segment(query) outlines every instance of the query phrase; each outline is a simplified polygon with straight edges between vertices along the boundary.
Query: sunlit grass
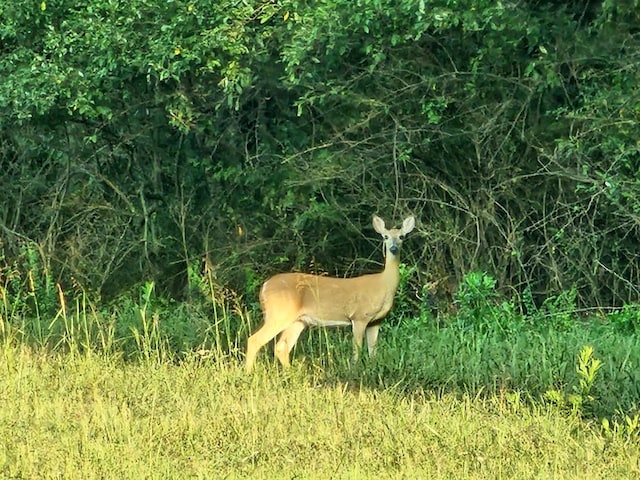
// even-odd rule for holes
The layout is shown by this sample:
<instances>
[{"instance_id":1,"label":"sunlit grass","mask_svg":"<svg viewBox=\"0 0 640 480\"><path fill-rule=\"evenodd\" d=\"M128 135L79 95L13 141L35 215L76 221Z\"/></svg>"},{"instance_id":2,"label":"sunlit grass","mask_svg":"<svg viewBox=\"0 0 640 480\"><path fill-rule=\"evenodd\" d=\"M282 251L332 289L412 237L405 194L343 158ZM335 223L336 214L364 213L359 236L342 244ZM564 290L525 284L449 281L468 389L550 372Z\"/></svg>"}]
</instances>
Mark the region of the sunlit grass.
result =
<instances>
[{"instance_id":1,"label":"sunlit grass","mask_svg":"<svg viewBox=\"0 0 640 480\"><path fill-rule=\"evenodd\" d=\"M0 439L0 478L44 479L153 478L471 478L633 478L640 473L640 417L637 412L640 400L640 343L633 309L608 321L580 321L570 316L562 324L539 313L525 318L509 305L486 302L490 295L470 296L467 310L452 317L397 315L382 326L377 358L350 365L351 336L348 330L312 329L304 334L293 354L293 369L284 372L273 359L271 346L262 350L254 375L245 375L242 366L244 341L256 323L238 298L210 294L212 307L198 303L171 304L153 297L153 284L143 287L139 299L124 299L112 310L92 306L84 297L68 302L60 288L48 304L48 315L30 308L29 296L10 296L0 288Z\"/></svg>"},{"instance_id":2,"label":"sunlit grass","mask_svg":"<svg viewBox=\"0 0 640 480\"><path fill-rule=\"evenodd\" d=\"M5 478L133 479L148 478L583 478L632 478L640 472L638 446L618 439L607 439L598 424L544 405L523 402L518 395L506 392L488 397L446 394L417 389L409 393L388 388L378 389L338 382L327 383L315 367L300 364L287 372L263 363L249 378L234 361L214 362L196 355L178 364L156 360L128 363L109 356L88 354L50 354L20 346L5 345L0 360L0 389L3 407L0 411L0 475Z\"/></svg>"}]
</instances>

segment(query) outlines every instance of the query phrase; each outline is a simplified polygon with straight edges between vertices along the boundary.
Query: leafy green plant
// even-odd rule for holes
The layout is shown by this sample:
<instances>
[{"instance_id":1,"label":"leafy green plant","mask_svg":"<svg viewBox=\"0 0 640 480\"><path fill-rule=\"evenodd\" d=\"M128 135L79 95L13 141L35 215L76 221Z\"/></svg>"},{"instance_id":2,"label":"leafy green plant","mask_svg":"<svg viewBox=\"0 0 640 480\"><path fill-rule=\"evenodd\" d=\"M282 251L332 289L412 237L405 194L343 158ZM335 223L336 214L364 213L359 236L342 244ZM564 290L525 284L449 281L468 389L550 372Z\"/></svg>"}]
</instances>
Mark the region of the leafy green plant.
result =
<instances>
[{"instance_id":1,"label":"leafy green plant","mask_svg":"<svg viewBox=\"0 0 640 480\"><path fill-rule=\"evenodd\" d=\"M473 323L482 324L492 317L493 312L497 295L495 278L485 273L477 272L471 272L464 276L456 294L455 302L458 307L458 316L469 320Z\"/></svg>"},{"instance_id":2,"label":"leafy green plant","mask_svg":"<svg viewBox=\"0 0 640 480\"><path fill-rule=\"evenodd\" d=\"M596 399L593 394L593 390L598 372L602 366L602 361L593 357L594 350L592 346L587 345L582 348L579 353L575 370L577 376L578 384L572 386L571 392L555 389L549 389L545 394L545 399L561 408L567 408L574 414L580 415L592 413Z\"/></svg>"},{"instance_id":3,"label":"leafy green plant","mask_svg":"<svg viewBox=\"0 0 640 480\"><path fill-rule=\"evenodd\" d=\"M594 398L592 394L596 379L596 375L602 366L602 361L593 356L594 350L592 346L585 346L580 352L578 358L578 362L576 367L576 371L579 381L578 385L575 389L576 393L589 402L593 402Z\"/></svg>"},{"instance_id":4,"label":"leafy green plant","mask_svg":"<svg viewBox=\"0 0 640 480\"><path fill-rule=\"evenodd\" d=\"M620 308L608 313L606 316L606 320L612 324L616 329L625 334L632 335L640 333L640 305L636 304L628 304Z\"/></svg>"},{"instance_id":5,"label":"leafy green plant","mask_svg":"<svg viewBox=\"0 0 640 480\"><path fill-rule=\"evenodd\" d=\"M569 328L575 323L577 307L576 302L577 291L574 288L545 298L540 307L536 307L530 299L526 301L528 320L538 324L549 325L557 329L565 329ZM525 295L525 300L529 297Z\"/></svg>"},{"instance_id":6,"label":"leafy green plant","mask_svg":"<svg viewBox=\"0 0 640 480\"><path fill-rule=\"evenodd\" d=\"M496 288L496 279L486 273L472 272L464 277L458 289L455 300L458 310L456 314L457 322L461 325L466 325L485 333L490 331L503 334L511 334L522 320L519 310L512 300L501 300Z\"/></svg>"}]
</instances>

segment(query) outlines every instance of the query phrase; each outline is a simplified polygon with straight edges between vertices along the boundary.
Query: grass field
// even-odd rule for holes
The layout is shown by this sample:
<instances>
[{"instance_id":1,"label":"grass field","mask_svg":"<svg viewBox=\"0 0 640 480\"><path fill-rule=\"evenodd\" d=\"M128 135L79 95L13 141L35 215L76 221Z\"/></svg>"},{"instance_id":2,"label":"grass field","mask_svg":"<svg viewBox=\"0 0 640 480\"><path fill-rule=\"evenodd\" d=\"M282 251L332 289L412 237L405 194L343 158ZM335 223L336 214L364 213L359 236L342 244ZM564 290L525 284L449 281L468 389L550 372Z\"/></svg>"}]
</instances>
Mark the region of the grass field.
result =
<instances>
[{"instance_id":1,"label":"grass field","mask_svg":"<svg viewBox=\"0 0 640 480\"><path fill-rule=\"evenodd\" d=\"M132 363L93 354L49 354L22 346L5 346L0 362L0 392L3 407L0 411L0 476L11 479L194 478L588 478L627 479L640 475L640 454L636 437L603 430L599 422L566 412L552 405L525 401L517 393L507 391L474 396L416 389L412 392L362 387L352 382L326 381L321 372L301 362L287 373L267 364L249 378L235 361L213 361L194 356L179 363L153 361Z\"/></svg>"},{"instance_id":2,"label":"grass field","mask_svg":"<svg viewBox=\"0 0 640 480\"><path fill-rule=\"evenodd\" d=\"M513 304L493 297L490 290L461 294L457 313L448 317L405 314L400 300L393 317L382 327L378 356L350 366L350 332L318 329L305 333L294 353L293 368L284 372L274 363L271 348L264 348L253 375L243 373L242 348L249 330L255 327L239 309L202 310L156 302L149 297L107 316L82 304L53 306L54 317L47 320L41 307L33 318L28 304L2 294L0 333L0 479L105 479L278 478L581 479L630 479L640 475L640 309L632 306L605 316L582 319L562 297L524 315Z\"/></svg>"}]
</instances>

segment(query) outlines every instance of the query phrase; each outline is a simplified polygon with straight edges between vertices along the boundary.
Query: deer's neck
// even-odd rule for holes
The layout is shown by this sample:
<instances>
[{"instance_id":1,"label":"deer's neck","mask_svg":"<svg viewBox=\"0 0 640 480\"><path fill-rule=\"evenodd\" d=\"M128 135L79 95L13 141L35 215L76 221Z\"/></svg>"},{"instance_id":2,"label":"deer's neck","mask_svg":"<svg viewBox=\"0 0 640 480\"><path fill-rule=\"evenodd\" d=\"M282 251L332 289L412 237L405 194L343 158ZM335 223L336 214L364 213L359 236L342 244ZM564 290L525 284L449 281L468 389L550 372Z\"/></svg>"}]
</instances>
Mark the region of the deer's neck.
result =
<instances>
[{"instance_id":1,"label":"deer's neck","mask_svg":"<svg viewBox=\"0 0 640 480\"><path fill-rule=\"evenodd\" d=\"M387 252L385 263L385 267L381 275L384 283L388 290L389 290L394 294L399 284L400 279L399 268L399 256Z\"/></svg>"}]
</instances>

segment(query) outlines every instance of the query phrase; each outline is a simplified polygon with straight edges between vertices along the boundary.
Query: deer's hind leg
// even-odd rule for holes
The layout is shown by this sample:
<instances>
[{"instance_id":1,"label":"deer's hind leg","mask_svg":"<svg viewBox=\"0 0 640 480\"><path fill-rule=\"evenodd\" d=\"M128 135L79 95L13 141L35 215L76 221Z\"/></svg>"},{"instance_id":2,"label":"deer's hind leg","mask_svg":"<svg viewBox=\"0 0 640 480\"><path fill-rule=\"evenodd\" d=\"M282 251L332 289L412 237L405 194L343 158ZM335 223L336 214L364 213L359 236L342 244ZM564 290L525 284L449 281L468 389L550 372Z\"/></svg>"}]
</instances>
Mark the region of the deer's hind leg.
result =
<instances>
[{"instance_id":1,"label":"deer's hind leg","mask_svg":"<svg viewBox=\"0 0 640 480\"><path fill-rule=\"evenodd\" d=\"M281 325L277 323L272 323L265 321L262 327L252 335L249 338L247 342L247 350L245 362L245 369L249 374L253 369L258 351L266 344L282 331L283 329Z\"/></svg>"},{"instance_id":2,"label":"deer's hind leg","mask_svg":"<svg viewBox=\"0 0 640 480\"><path fill-rule=\"evenodd\" d=\"M306 326L304 322L300 320L296 320L284 330L281 333L275 347L275 355L284 367L290 367L290 353L297 342L300 335Z\"/></svg>"}]
</instances>

